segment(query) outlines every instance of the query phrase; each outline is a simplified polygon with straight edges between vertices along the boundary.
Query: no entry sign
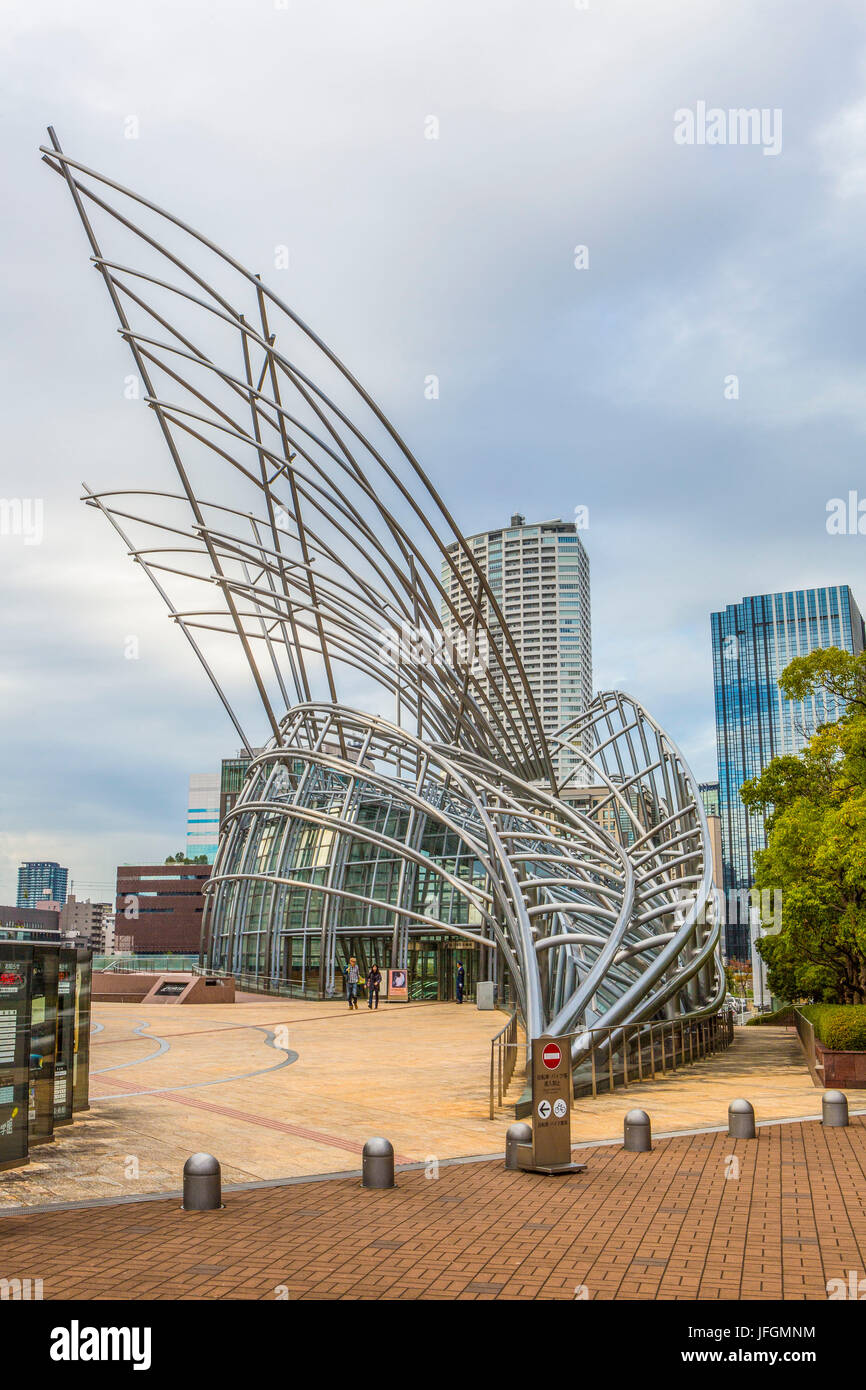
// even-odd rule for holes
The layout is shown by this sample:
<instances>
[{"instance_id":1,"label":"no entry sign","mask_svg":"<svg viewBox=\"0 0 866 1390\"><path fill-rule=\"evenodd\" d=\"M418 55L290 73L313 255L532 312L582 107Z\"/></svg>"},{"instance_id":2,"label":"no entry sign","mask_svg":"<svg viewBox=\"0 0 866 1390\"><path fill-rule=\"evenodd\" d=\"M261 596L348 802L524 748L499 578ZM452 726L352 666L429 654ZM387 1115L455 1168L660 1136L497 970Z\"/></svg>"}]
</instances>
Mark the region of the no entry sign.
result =
<instances>
[{"instance_id":1,"label":"no entry sign","mask_svg":"<svg viewBox=\"0 0 866 1390\"><path fill-rule=\"evenodd\" d=\"M532 1041L533 1157L536 1170L569 1168L571 1164L570 1114L572 1094L571 1058L568 1038L543 1036Z\"/></svg>"}]
</instances>

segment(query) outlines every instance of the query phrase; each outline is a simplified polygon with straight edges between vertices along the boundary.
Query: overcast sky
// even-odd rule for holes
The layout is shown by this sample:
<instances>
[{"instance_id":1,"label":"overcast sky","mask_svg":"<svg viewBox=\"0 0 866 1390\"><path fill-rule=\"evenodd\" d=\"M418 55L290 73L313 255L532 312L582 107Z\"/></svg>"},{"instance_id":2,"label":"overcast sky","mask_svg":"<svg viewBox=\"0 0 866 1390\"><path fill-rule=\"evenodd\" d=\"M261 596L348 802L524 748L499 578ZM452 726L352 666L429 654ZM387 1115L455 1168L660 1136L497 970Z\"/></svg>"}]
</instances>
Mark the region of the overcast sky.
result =
<instances>
[{"instance_id":1,"label":"overcast sky","mask_svg":"<svg viewBox=\"0 0 866 1390\"><path fill-rule=\"evenodd\" d=\"M754 0L578 0L147 0L6 0L2 18L4 363L3 498L43 499L44 541L1 535L3 732L0 902L13 902L18 861L43 857L67 864L80 896L110 897L117 863L161 859L184 844L187 779L236 749L238 739L183 640L103 519L79 503L81 481L104 487L131 455L144 477L163 449L153 416L122 393L129 362L67 194L36 153L52 123L67 153L172 209L262 274L340 354L406 437L467 533L504 523L515 509L539 521L588 505L595 686L629 690L672 732L702 780L716 776L708 613L747 594L842 582L866 605L865 537L827 535L826 501L858 489L864 497L864 245L866 241L866 17L861 3ZM777 144L677 144L675 111L765 108ZM440 399L425 400L424 378L440 377ZM277 245L290 247L288 270L273 268ZM140 659L124 659L127 636L139 638ZM575 268L575 247L588 247L588 268Z\"/></svg>"}]
</instances>

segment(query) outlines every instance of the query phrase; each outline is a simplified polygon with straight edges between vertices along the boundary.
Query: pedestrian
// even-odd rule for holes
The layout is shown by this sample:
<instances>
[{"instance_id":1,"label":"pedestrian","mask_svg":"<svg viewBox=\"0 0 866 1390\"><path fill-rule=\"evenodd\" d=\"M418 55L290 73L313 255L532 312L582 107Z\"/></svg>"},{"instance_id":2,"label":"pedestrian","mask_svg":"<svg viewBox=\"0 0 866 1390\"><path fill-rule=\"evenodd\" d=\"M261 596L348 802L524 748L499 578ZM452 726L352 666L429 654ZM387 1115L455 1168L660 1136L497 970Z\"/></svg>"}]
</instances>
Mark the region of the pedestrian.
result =
<instances>
[{"instance_id":1,"label":"pedestrian","mask_svg":"<svg viewBox=\"0 0 866 1390\"><path fill-rule=\"evenodd\" d=\"M378 1009L379 995L382 975L378 965L374 963L368 973L365 980L368 997L368 1008L373 1008Z\"/></svg>"},{"instance_id":2,"label":"pedestrian","mask_svg":"<svg viewBox=\"0 0 866 1390\"><path fill-rule=\"evenodd\" d=\"M465 969L462 961L458 961L456 980L456 988L457 1002L462 1005L465 986Z\"/></svg>"},{"instance_id":3,"label":"pedestrian","mask_svg":"<svg viewBox=\"0 0 866 1390\"><path fill-rule=\"evenodd\" d=\"M345 978L349 1009L353 1009L357 1010L358 1004L359 968L357 964L356 958L352 956L344 973Z\"/></svg>"}]
</instances>

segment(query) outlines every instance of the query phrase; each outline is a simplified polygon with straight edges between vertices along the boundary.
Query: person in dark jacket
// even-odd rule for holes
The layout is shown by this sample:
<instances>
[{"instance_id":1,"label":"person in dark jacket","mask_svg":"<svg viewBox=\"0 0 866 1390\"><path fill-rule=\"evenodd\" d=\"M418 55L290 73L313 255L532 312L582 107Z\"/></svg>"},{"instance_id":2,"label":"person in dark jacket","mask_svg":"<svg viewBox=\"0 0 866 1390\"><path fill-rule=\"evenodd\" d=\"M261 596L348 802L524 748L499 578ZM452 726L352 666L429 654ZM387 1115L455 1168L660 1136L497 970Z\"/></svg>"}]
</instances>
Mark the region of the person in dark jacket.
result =
<instances>
[{"instance_id":1,"label":"person in dark jacket","mask_svg":"<svg viewBox=\"0 0 866 1390\"><path fill-rule=\"evenodd\" d=\"M365 980L368 997L368 1008L374 1008L378 1010L379 994L382 976L379 968L377 964L373 964L367 975Z\"/></svg>"},{"instance_id":2,"label":"person in dark jacket","mask_svg":"<svg viewBox=\"0 0 866 1390\"><path fill-rule=\"evenodd\" d=\"M464 995L465 983L465 969L462 961L458 961L456 980L456 990L457 1002L462 1004Z\"/></svg>"}]
</instances>

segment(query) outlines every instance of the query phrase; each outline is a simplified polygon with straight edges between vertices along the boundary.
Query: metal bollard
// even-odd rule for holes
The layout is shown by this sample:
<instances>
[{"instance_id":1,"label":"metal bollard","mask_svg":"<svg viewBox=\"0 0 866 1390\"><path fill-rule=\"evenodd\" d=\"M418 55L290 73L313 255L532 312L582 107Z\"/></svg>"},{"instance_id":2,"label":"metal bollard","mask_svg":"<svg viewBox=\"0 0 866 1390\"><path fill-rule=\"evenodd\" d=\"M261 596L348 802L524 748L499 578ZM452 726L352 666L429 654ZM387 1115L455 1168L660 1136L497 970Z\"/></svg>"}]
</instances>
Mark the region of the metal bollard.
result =
<instances>
[{"instance_id":1,"label":"metal bollard","mask_svg":"<svg viewBox=\"0 0 866 1390\"><path fill-rule=\"evenodd\" d=\"M221 1167L215 1157L206 1153L200 1152L193 1155L186 1161L183 1171L183 1196L182 1211L209 1211L221 1208Z\"/></svg>"},{"instance_id":2,"label":"metal bollard","mask_svg":"<svg viewBox=\"0 0 866 1390\"><path fill-rule=\"evenodd\" d=\"M651 1125L649 1115L642 1109L633 1109L626 1113L624 1121L624 1132L623 1149L630 1152L648 1152L652 1151L651 1136Z\"/></svg>"},{"instance_id":3,"label":"metal bollard","mask_svg":"<svg viewBox=\"0 0 866 1390\"><path fill-rule=\"evenodd\" d=\"M825 1127L845 1127L849 1125L848 1101L844 1093L838 1090L831 1090L824 1093L822 1099L822 1121Z\"/></svg>"},{"instance_id":4,"label":"metal bollard","mask_svg":"<svg viewBox=\"0 0 866 1390\"><path fill-rule=\"evenodd\" d=\"M532 1144L532 1128L527 1124L519 1122L508 1127L506 1134L505 1168L514 1171L519 1170L518 1153L518 1147L522 1144Z\"/></svg>"},{"instance_id":5,"label":"metal bollard","mask_svg":"<svg viewBox=\"0 0 866 1390\"><path fill-rule=\"evenodd\" d=\"M745 1099L740 1098L731 1102L728 1111L728 1119L729 1123L728 1132L729 1136L734 1138L751 1139L756 1138L755 1118L753 1106Z\"/></svg>"},{"instance_id":6,"label":"metal bollard","mask_svg":"<svg viewBox=\"0 0 866 1390\"><path fill-rule=\"evenodd\" d=\"M377 1137L369 1140L364 1144L362 1162L362 1186L371 1189L386 1189L395 1187L394 1172L394 1150L392 1144L385 1138Z\"/></svg>"}]
</instances>

